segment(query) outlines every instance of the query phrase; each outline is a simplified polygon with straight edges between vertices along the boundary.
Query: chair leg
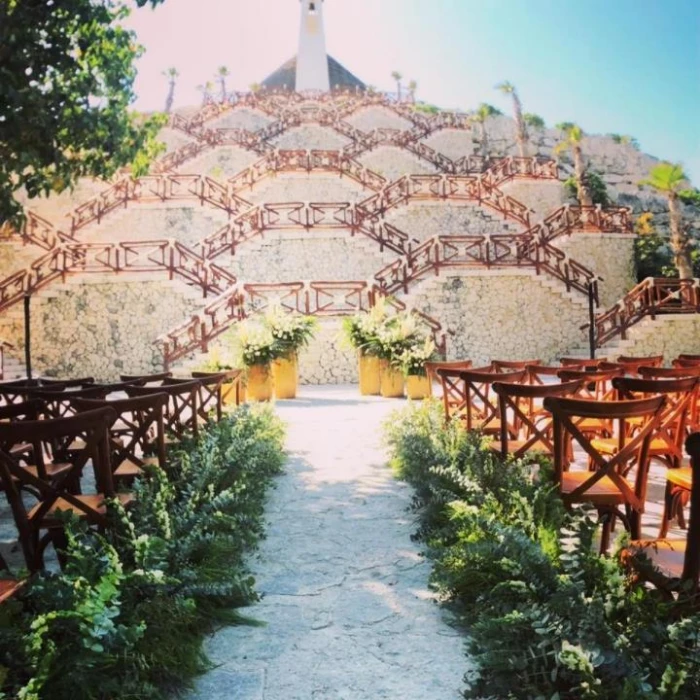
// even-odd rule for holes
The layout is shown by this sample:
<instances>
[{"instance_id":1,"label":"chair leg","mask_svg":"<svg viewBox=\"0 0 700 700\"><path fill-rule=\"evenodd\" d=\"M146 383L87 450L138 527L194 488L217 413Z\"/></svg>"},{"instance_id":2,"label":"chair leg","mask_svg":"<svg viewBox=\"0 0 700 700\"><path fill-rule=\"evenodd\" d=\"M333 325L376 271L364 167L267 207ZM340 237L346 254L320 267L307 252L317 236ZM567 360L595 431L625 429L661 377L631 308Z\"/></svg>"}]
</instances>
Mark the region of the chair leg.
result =
<instances>
[{"instance_id":1,"label":"chair leg","mask_svg":"<svg viewBox=\"0 0 700 700\"><path fill-rule=\"evenodd\" d=\"M666 538L668 533L670 521L674 514L674 507L673 488L670 482L667 481L666 484L664 498L664 506L658 538L661 539Z\"/></svg>"},{"instance_id":2,"label":"chair leg","mask_svg":"<svg viewBox=\"0 0 700 700\"><path fill-rule=\"evenodd\" d=\"M600 554L606 554L609 548L612 522L612 514L609 512L604 512L599 515L599 520L602 524L602 528L600 548Z\"/></svg>"}]
</instances>

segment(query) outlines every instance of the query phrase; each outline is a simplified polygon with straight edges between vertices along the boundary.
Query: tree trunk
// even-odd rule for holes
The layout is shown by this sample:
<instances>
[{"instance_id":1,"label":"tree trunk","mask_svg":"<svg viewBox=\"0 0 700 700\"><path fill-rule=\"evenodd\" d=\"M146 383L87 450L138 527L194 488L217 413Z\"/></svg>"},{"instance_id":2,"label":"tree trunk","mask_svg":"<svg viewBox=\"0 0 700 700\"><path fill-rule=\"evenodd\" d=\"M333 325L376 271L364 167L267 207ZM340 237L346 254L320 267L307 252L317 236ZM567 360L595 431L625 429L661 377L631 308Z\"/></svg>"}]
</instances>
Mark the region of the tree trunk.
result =
<instances>
[{"instance_id":1,"label":"tree trunk","mask_svg":"<svg viewBox=\"0 0 700 700\"><path fill-rule=\"evenodd\" d=\"M174 96L175 82L170 80L168 94L166 100L165 108L165 112L169 114L172 109L174 100Z\"/></svg>"},{"instance_id":2,"label":"tree trunk","mask_svg":"<svg viewBox=\"0 0 700 700\"><path fill-rule=\"evenodd\" d=\"M485 121L479 122L480 127L481 143L482 155L486 158L488 158L488 153L489 145L487 131L486 133Z\"/></svg>"},{"instance_id":3,"label":"tree trunk","mask_svg":"<svg viewBox=\"0 0 700 700\"><path fill-rule=\"evenodd\" d=\"M674 263L679 274L679 279L690 279L694 277L690 243L689 238L684 230L678 199L675 192L668 192L668 198L670 221L670 245L674 259Z\"/></svg>"},{"instance_id":4,"label":"tree trunk","mask_svg":"<svg viewBox=\"0 0 700 700\"><path fill-rule=\"evenodd\" d=\"M523 119L522 110L522 105L516 92L512 93L514 113L516 124L516 138L520 157L527 157L527 142L528 138L527 133Z\"/></svg>"},{"instance_id":5,"label":"tree trunk","mask_svg":"<svg viewBox=\"0 0 700 700\"><path fill-rule=\"evenodd\" d=\"M402 95L401 92L401 85L400 81L397 81L397 101L400 102L401 102Z\"/></svg>"},{"instance_id":6,"label":"tree trunk","mask_svg":"<svg viewBox=\"0 0 700 700\"><path fill-rule=\"evenodd\" d=\"M221 100L222 103L226 101L227 94L226 91L226 85L225 78L221 76L220 80Z\"/></svg>"},{"instance_id":7,"label":"tree trunk","mask_svg":"<svg viewBox=\"0 0 700 700\"><path fill-rule=\"evenodd\" d=\"M592 199L585 181L585 169L582 151L580 145L574 144L572 149L574 162L575 175L577 186L579 202L581 206L592 206L593 204Z\"/></svg>"}]
</instances>

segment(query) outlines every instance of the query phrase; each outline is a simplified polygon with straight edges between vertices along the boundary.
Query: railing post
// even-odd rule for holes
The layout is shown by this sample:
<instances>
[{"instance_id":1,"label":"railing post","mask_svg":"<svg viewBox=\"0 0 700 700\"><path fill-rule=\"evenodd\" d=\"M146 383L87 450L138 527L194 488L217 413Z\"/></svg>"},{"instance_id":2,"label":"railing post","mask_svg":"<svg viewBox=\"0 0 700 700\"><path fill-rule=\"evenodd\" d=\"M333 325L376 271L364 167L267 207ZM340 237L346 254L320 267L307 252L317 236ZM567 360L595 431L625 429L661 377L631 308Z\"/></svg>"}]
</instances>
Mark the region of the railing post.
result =
<instances>
[{"instance_id":1,"label":"railing post","mask_svg":"<svg viewBox=\"0 0 700 700\"><path fill-rule=\"evenodd\" d=\"M592 279L587 283L589 322L589 345L590 359L595 359L596 349L595 324L595 294L594 285L595 283Z\"/></svg>"}]
</instances>

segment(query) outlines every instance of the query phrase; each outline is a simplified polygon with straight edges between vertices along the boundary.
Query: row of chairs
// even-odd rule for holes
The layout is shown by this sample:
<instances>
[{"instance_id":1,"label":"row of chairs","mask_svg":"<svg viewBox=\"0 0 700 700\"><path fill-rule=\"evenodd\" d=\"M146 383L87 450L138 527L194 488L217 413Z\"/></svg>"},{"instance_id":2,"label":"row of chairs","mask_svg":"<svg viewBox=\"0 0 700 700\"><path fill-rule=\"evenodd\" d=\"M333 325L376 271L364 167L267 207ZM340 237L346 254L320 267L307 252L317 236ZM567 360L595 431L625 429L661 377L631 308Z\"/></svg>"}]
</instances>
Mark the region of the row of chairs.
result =
<instances>
[{"instance_id":1,"label":"row of chairs","mask_svg":"<svg viewBox=\"0 0 700 700\"><path fill-rule=\"evenodd\" d=\"M0 486L5 492L17 528L19 541L27 567L32 572L43 568L45 547L52 542L59 553L65 542L58 511L69 511L99 528L106 528L104 498L117 498L126 505L132 498L127 487L151 465L166 469L166 443L196 436L202 423L221 419L227 391L235 391L238 398L239 370L215 373L197 373L188 378L176 379L169 374L122 376L119 384L96 384L91 378L57 381L3 383L0 387ZM92 493L82 493L87 485Z\"/></svg>"},{"instance_id":2,"label":"row of chairs","mask_svg":"<svg viewBox=\"0 0 700 700\"><path fill-rule=\"evenodd\" d=\"M645 509L650 462L656 459L669 468L660 536L666 539L670 521L676 516L683 527L683 505L688 502L693 482L692 466L684 462L683 444L688 434L700 432L700 356L685 355L675 359L671 368L662 367L663 357L586 360L565 359L559 367L547 367L536 361L494 362L485 367L473 368L469 362L435 363L428 370L441 381L446 420L459 420L469 430L477 429L494 438L492 447L504 457L539 453L552 459L560 492L566 504L589 503L597 508L603 523L601 550L608 550L611 530L617 518L626 525L635 541L641 538L641 517ZM587 463L583 469L576 462L582 455Z\"/></svg>"}]
</instances>

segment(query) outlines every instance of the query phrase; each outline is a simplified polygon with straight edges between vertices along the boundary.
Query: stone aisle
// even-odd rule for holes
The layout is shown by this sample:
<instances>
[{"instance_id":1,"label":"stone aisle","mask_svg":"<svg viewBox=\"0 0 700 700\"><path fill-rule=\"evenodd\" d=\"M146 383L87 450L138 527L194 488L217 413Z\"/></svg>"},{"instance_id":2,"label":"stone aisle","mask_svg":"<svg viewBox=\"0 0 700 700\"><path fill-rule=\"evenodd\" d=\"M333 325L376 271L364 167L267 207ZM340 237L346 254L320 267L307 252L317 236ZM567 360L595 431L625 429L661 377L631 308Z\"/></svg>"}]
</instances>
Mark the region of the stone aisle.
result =
<instances>
[{"instance_id":1,"label":"stone aisle","mask_svg":"<svg viewBox=\"0 0 700 700\"><path fill-rule=\"evenodd\" d=\"M267 624L262 627L228 627L207 640L207 652L218 667L200 679L193 698L211 700L234 698L242 700L450 700L458 698L467 664L460 635L446 623L427 586L430 565L419 556L419 547L409 539L415 527L407 508L411 489L395 480L386 466L378 426L399 403L378 398L360 398L355 387L304 387L299 400L278 402L278 413L288 425L288 465L267 505L268 535L252 565L263 600L245 612Z\"/></svg>"}]
</instances>

